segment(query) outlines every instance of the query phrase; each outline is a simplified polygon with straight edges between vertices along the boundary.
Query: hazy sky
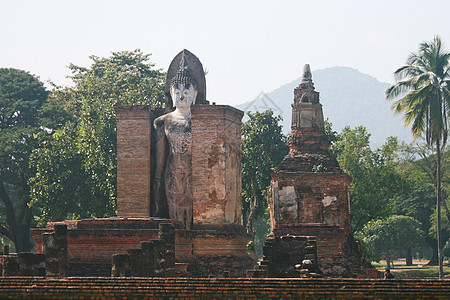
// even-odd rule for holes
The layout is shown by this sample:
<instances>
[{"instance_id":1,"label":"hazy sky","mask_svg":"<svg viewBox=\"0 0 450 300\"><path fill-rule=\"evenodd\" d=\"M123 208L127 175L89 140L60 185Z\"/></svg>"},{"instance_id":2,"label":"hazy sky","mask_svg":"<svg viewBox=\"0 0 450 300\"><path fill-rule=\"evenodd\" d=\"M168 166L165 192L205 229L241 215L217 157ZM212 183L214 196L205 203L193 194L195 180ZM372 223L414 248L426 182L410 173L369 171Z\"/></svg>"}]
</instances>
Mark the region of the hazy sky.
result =
<instances>
[{"instance_id":1,"label":"hazy sky","mask_svg":"<svg viewBox=\"0 0 450 300\"><path fill-rule=\"evenodd\" d=\"M139 48L146 53L152 53L152 60L158 68L166 70L173 57L185 47L199 57L207 71L207 99L221 104L236 104L251 100L262 91L268 92L299 77L304 64L309 63L313 70L336 66L349 66L371 75L382 81L393 82L392 72L404 63L409 53L416 50L419 42L431 40L437 33L450 49L450 1L445 0L335 1L231 1L151 1L41 0L26 1L14 0L0 0L0 67L13 67L29 71L38 76L44 81L51 80L59 84L70 84L65 77L70 74L66 66L70 63L85 66L90 66L89 55L108 56L111 51L132 50Z\"/></svg>"}]
</instances>

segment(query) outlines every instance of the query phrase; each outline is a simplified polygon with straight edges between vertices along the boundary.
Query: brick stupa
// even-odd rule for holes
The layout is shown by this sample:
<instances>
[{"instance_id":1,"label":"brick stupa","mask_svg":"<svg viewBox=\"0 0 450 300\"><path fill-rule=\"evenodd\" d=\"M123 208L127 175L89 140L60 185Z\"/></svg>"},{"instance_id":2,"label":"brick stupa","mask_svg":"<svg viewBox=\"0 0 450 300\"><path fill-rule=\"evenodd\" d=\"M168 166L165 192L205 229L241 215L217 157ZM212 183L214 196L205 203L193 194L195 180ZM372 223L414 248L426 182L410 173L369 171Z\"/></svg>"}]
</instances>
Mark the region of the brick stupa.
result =
<instances>
[{"instance_id":1,"label":"brick stupa","mask_svg":"<svg viewBox=\"0 0 450 300\"><path fill-rule=\"evenodd\" d=\"M305 65L302 80L298 87L294 90L294 102L292 106L292 124L289 145L290 151L278 167L278 172L272 174L272 197L269 202L272 224L272 230L274 238L288 235L299 236L314 236L317 240L317 252L319 265L325 276L342 276L349 277L362 276L373 271L371 265L363 258L361 249L351 234L350 215L349 186L351 182L351 178L343 172L335 158L329 151L330 143L325 133L322 106L319 101L319 93L315 90L309 65Z\"/></svg>"}]
</instances>

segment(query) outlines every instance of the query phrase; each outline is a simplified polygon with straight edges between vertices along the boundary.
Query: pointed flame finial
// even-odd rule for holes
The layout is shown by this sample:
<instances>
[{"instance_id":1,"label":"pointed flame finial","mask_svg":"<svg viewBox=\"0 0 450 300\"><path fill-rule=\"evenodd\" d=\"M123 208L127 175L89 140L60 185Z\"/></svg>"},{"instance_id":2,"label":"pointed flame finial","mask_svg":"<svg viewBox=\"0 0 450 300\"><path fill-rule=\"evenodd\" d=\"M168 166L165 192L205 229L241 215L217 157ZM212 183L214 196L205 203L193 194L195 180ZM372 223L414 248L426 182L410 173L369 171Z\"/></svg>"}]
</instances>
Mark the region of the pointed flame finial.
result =
<instances>
[{"instance_id":1,"label":"pointed flame finial","mask_svg":"<svg viewBox=\"0 0 450 300\"><path fill-rule=\"evenodd\" d=\"M312 81L312 74L310 69L310 65L309 64L305 64L303 70L303 75L302 82L308 82Z\"/></svg>"},{"instance_id":2,"label":"pointed flame finial","mask_svg":"<svg viewBox=\"0 0 450 300\"><path fill-rule=\"evenodd\" d=\"M187 70L188 68L187 61L186 63L185 56L185 50L183 50L182 53L182 55L179 66L179 69L182 69Z\"/></svg>"}]
</instances>

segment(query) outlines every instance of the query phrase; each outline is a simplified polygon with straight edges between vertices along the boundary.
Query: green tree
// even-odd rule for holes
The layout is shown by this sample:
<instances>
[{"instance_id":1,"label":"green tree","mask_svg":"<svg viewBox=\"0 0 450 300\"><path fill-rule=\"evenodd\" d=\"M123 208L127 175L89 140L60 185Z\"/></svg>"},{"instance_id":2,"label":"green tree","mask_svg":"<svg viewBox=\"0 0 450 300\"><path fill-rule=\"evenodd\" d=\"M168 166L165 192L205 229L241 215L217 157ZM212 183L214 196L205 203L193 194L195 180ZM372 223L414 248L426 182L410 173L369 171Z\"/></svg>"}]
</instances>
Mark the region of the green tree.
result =
<instances>
[{"instance_id":1,"label":"green tree","mask_svg":"<svg viewBox=\"0 0 450 300\"><path fill-rule=\"evenodd\" d=\"M403 113L404 117L404 124L407 126L411 124L411 128L414 136L420 136L424 131L428 145L435 147L437 159L436 170L437 243L439 262L439 278L443 280L443 265L441 249L440 224L440 215L441 211L440 207L442 202L441 187L441 160L440 162L441 149L445 146L448 134L448 129L447 114L450 114L450 93L449 89L450 75L449 63L450 53L444 50L440 38L436 36L431 42L424 42L420 44L418 53L412 53L407 60L406 65L397 69L394 73L397 82L386 90L386 99L391 100L401 97L393 103L393 110L398 113Z\"/></svg>"},{"instance_id":2,"label":"green tree","mask_svg":"<svg viewBox=\"0 0 450 300\"><path fill-rule=\"evenodd\" d=\"M46 131L50 130L57 123L52 120L52 108L48 101L48 92L38 78L25 71L9 68L0 68L0 196L1 202L0 233L6 237L14 243L16 251L30 251L32 247L30 229L33 219L33 212L30 202L29 192L30 188L29 179L33 175L33 170L29 165L29 160L32 150L38 147L40 137L47 135ZM54 110L54 115L58 115Z\"/></svg>"},{"instance_id":3,"label":"green tree","mask_svg":"<svg viewBox=\"0 0 450 300\"><path fill-rule=\"evenodd\" d=\"M366 223L373 219L389 217L392 213L392 206L391 199L400 191L403 184L403 179L395 170L395 149L399 146L396 138L390 137L383 146L375 151L371 150L370 145L370 136L365 127L359 126L353 129L347 126L343 130L337 137L331 148L332 153L335 155L341 167L348 174L353 178L350 187L351 215L351 222L353 231L360 231Z\"/></svg>"},{"instance_id":4,"label":"green tree","mask_svg":"<svg viewBox=\"0 0 450 300\"><path fill-rule=\"evenodd\" d=\"M279 126L280 116L273 116L273 111L269 110L261 113L257 112L254 113L248 112L249 120L243 124L242 129L242 192L243 214L245 218L248 232L254 234L254 220L264 215L267 207L267 193L270 185L271 179L270 175L279 164L288 152L287 139L283 134L281 124ZM264 221L259 222L264 224Z\"/></svg>"},{"instance_id":5,"label":"green tree","mask_svg":"<svg viewBox=\"0 0 450 300\"><path fill-rule=\"evenodd\" d=\"M365 251L365 256L370 259L379 259L384 256L388 267L395 267L392 263L394 252L400 250L405 250L409 248L422 245L424 237L420 222L411 217L397 215L393 215L386 219L372 220L366 224L358 235L358 237L362 243Z\"/></svg>"},{"instance_id":6,"label":"green tree","mask_svg":"<svg viewBox=\"0 0 450 300\"><path fill-rule=\"evenodd\" d=\"M107 59L91 55L92 65L88 68L72 65L68 66L72 72L73 87L55 87L52 93L52 97L59 100L66 109L72 113L71 122L54 133L51 140L34 152L32 162L37 171L33 179L31 194L34 203L40 207L41 213L38 220L42 225L49 221L63 220L67 218L106 217L116 215L116 122L114 105L136 105L147 104L153 107L162 106L164 91L164 74L159 70L155 70L149 60L150 55L144 54L139 50L133 51L114 52Z\"/></svg>"},{"instance_id":7,"label":"green tree","mask_svg":"<svg viewBox=\"0 0 450 300\"><path fill-rule=\"evenodd\" d=\"M433 249L433 255L428 265L438 265L438 259L436 235L436 220L435 213L436 195L435 191L436 183L436 156L425 143L419 140L419 142L402 145L401 150L399 153L400 159L398 170L406 179L408 183L404 190L395 200L394 206L395 208L394 213L398 214L407 215L415 218L423 224L422 230L427 233L426 240L427 244ZM443 151L441 157L442 171L442 181L443 199L445 199L450 187L450 179L449 175L450 159L449 151ZM448 217L441 225L441 245L445 245L449 237Z\"/></svg>"}]
</instances>

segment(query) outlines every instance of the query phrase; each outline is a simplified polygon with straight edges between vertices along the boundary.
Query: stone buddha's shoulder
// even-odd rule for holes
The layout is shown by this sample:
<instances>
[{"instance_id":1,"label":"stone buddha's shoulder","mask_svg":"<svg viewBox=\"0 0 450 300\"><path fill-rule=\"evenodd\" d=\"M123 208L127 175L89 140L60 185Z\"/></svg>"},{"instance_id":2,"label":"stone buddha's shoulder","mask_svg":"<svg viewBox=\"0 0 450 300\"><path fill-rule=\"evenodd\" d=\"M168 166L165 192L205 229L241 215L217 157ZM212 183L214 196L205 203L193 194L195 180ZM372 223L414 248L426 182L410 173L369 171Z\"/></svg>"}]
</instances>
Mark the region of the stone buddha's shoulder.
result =
<instances>
[{"instance_id":1,"label":"stone buddha's shoulder","mask_svg":"<svg viewBox=\"0 0 450 300\"><path fill-rule=\"evenodd\" d=\"M170 113L166 114L165 114L161 116L160 116L154 120L153 125L155 129L162 128L163 128L166 121L170 120Z\"/></svg>"}]
</instances>

